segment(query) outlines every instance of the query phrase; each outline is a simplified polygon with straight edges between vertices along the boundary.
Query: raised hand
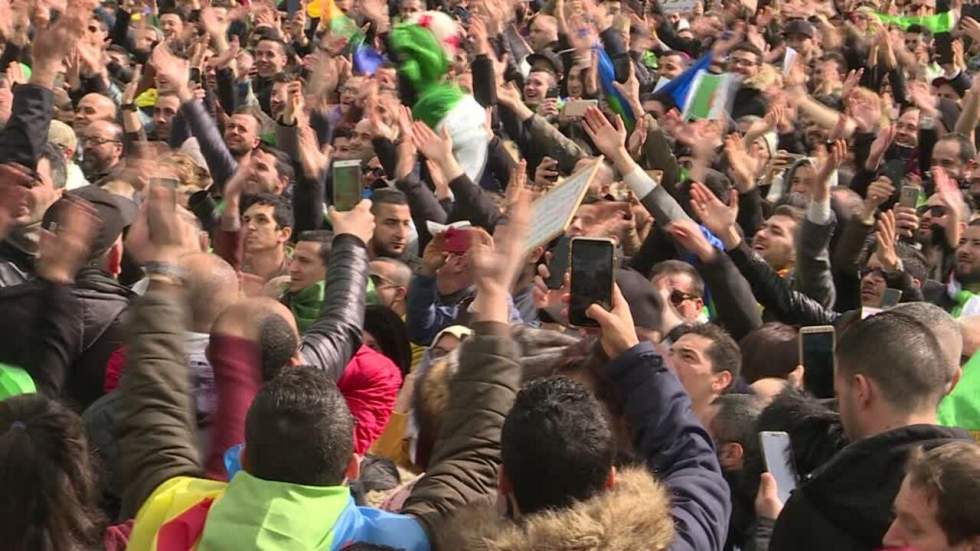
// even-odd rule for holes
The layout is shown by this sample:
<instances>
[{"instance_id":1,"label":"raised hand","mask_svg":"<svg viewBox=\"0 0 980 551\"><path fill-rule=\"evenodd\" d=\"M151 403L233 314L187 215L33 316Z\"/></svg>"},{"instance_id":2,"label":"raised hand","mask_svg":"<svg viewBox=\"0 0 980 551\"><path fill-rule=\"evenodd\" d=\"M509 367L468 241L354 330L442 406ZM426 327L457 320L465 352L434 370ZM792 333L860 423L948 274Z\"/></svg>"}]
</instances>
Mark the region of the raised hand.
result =
<instances>
[{"instance_id":1,"label":"raised hand","mask_svg":"<svg viewBox=\"0 0 980 551\"><path fill-rule=\"evenodd\" d=\"M600 331L600 343L609 359L614 359L638 344L639 341L630 309L618 286L614 283L612 293L612 309L608 311L598 304L592 304L586 311L587 316L599 323Z\"/></svg>"},{"instance_id":2,"label":"raised hand","mask_svg":"<svg viewBox=\"0 0 980 551\"><path fill-rule=\"evenodd\" d=\"M438 135L426 124L420 121L415 121L412 126L412 139L415 146L425 157L441 165L445 165L450 159L454 159L453 154L453 144L446 128Z\"/></svg>"},{"instance_id":3,"label":"raised hand","mask_svg":"<svg viewBox=\"0 0 980 551\"><path fill-rule=\"evenodd\" d=\"M189 86L190 72L190 64L188 60L176 57L169 49L166 44L160 44L154 50L151 57L151 62L155 70L158 81L164 89L172 91L180 97L182 103L194 98Z\"/></svg>"},{"instance_id":4,"label":"raised hand","mask_svg":"<svg viewBox=\"0 0 980 551\"><path fill-rule=\"evenodd\" d=\"M319 148L316 135L312 128L307 125L298 128L298 154L300 163L307 178L314 179L318 179L329 166L332 152L332 148L328 145L323 151Z\"/></svg>"},{"instance_id":5,"label":"raised hand","mask_svg":"<svg viewBox=\"0 0 980 551\"><path fill-rule=\"evenodd\" d=\"M583 127L593 143L602 154L612 158L625 149L627 134L625 126L620 118L616 116L616 126L611 125L603 113L597 107L589 107L583 119Z\"/></svg>"},{"instance_id":6,"label":"raised hand","mask_svg":"<svg viewBox=\"0 0 980 551\"><path fill-rule=\"evenodd\" d=\"M82 200L67 199L63 210L59 214L55 231L42 230L40 239L37 272L40 277L48 281L61 284L71 284L79 269L89 260L92 245L101 223L93 206Z\"/></svg>"},{"instance_id":7,"label":"raised hand","mask_svg":"<svg viewBox=\"0 0 980 551\"><path fill-rule=\"evenodd\" d=\"M717 256L717 249L708 242L701 230L696 223L691 220L677 220L669 224L666 228L667 233L681 246L688 251L694 254L703 262L710 262Z\"/></svg>"},{"instance_id":8,"label":"raised hand","mask_svg":"<svg viewBox=\"0 0 980 551\"><path fill-rule=\"evenodd\" d=\"M820 167L819 171L813 181L813 185L811 191L811 197L817 201L825 200L829 197L831 184L831 178L836 170L838 170L847 157L847 142L843 139L837 139L830 147L829 154L826 159Z\"/></svg>"},{"instance_id":9,"label":"raised hand","mask_svg":"<svg viewBox=\"0 0 980 551\"><path fill-rule=\"evenodd\" d=\"M737 237L736 227L738 212L738 193L736 189L731 189L729 197L729 205L725 204L718 198L703 184L699 182L693 182L691 186L691 207L695 214L703 224L717 236L726 242L726 248L732 248L738 245L741 239ZM734 242L730 244L725 237L732 237Z\"/></svg>"},{"instance_id":10,"label":"raised hand","mask_svg":"<svg viewBox=\"0 0 980 551\"><path fill-rule=\"evenodd\" d=\"M885 269L890 270L896 270L898 263L898 257L896 251L896 241L897 237L896 220L896 216L895 212L890 210L883 213L879 218L877 228L875 233L877 244L875 255L878 260Z\"/></svg>"},{"instance_id":11,"label":"raised hand","mask_svg":"<svg viewBox=\"0 0 980 551\"><path fill-rule=\"evenodd\" d=\"M354 235L367 245L373 237L375 226L375 218L371 211L371 200L364 199L357 204L354 209L344 212L338 211L331 206L328 213L335 235L347 234Z\"/></svg>"},{"instance_id":12,"label":"raised hand","mask_svg":"<svg viewBox=\"0 0 980 551\"><path fill-rule=\"evenodd\" d=\"M731 134L725 137L724 146L724 150L730 166L735 184L740 193L745 193L752 189L756 186L756 182L757 161L749 155L744 142L737 134Z\"/></svg>"},{"instance_id":13,"label":"raised hand","mask_svg":"<svg viewBox=\"0 0 980 551\"><path fill-rule=\"evenodd\" d=\"M891 124L880 132L876 137L871 146L868 157L865 162L865 169L869 171L873 171L877 169L882 159L887 151L891 146L897 134L897 129L895 125Z\"/></svg>"}]
</instances>

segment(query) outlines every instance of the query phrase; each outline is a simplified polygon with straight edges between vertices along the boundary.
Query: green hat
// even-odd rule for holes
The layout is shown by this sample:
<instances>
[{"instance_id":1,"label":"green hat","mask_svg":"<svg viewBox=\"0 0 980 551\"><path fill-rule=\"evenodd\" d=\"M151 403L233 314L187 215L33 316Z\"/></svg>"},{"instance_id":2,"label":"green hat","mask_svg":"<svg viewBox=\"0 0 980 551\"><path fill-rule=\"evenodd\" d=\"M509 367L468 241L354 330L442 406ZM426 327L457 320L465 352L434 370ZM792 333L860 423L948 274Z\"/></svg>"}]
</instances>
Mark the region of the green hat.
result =
<instances>
[{"instance_id":1,"label":"green hat","mask_svg":"<svg viewBox=\"0 0 980 551\"><path fill-rule=\"evenodd\" d=\"M35 384L31 376L23 369L19 367L0 363L0 400L23 394L37 393Z\"/></svg>"}]
</instances>

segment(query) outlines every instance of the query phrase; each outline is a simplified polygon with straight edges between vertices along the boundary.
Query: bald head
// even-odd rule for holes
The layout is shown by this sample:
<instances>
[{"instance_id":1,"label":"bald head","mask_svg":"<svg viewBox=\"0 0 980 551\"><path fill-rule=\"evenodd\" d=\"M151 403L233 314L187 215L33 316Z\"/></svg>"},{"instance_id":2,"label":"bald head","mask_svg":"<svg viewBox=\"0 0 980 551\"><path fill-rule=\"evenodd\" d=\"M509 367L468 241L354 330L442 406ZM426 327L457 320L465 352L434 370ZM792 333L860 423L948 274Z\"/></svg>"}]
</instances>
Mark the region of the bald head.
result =
<instances>
[{"instance_id":1,"label":"bald head","mask_svg":"<svg viewBox=\"0 0 980 551\"><path fill-rule=\"evenodd\" d=\"M209 333L221 313L239 298L239 284L236 272L229 264L217 255L206 253L193 253L181 257L180 266L187 272L188 278L187 290L190 307L190 326L194 332Z\"/></svg>"},{"instance_id":2,"label":"bald head","mask_svg":"<svg viewBox=\"0 0 980 551\"><path fill-rule=\"evenodd\" d=\"M214 324L211 333L213 339L215 335L231 336L245 339L258 344L261 350L261 363L262 379L266 381L271 380L283 368L298 360L299 334L293 315L288 308L274 299L263 297L242 299L225 309Z\"/></svg>"},{"instance_id":3,"label":"bald head","mask_svg":"<svg viewBox=\"0 0 980 551\"><path fill-rule=\"evenodd\" d=\"M75 113L74 126L77 131L98 120L107 121L115 120L117 113L116 105L109 97L96 93L91 93L82 97L77 106Z\"/></svg>"}]
</instances>

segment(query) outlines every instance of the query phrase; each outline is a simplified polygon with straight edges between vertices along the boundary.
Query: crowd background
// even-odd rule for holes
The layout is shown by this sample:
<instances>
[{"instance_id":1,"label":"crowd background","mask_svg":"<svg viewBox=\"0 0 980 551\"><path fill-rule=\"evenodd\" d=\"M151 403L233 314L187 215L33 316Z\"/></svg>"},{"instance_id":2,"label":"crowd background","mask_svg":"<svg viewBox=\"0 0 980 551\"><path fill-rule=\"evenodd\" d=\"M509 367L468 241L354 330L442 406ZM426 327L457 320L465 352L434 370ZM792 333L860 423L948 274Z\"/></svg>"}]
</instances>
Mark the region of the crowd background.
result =
<instances>
[{"instance_id":1,"label":"crowd background","mask_svg":"<svg viewBox=\"0 0 980 551\"><path fill-rule=\"evenodd\" d=\"M847 549L980 550L980 220L980 173L976 146L980 109L980 5L948 0L711 1L595 0L251 0L0 0L0 547L13 550L124 549L680 550ZM610 238L618 251L611 304L587 309L595 328L568 323L569 277L551 273L562 238L529 248L529 235L544 222L532 203L583 170L596 171L563 236ZM759 448L760 431L786 431L798 483L786 501ZM830 325L836 333L835 361L802 365L800 328ZM340 173L360 176L363 199L351 209L336 210Z\"/></svg>"}]
</instances>

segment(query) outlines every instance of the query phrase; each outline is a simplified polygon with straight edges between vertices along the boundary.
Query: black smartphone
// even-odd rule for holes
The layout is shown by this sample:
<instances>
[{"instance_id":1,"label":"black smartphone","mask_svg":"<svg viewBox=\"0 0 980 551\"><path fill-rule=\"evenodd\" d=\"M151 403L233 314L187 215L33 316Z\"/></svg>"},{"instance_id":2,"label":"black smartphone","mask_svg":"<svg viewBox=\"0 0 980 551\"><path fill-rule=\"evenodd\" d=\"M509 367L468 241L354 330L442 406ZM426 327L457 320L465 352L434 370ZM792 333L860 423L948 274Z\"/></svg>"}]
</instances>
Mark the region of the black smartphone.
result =
<instances>
[{"instance_id":1,"label":"black smartphone","mask_svg":"<svg viewBox=\"0 0 980 551\"><path fill-rule=\"evenodd\" d=\"M899 304L903 295L903 291L898 289L891 288L887 288L884 293L879 308L883 309L889 309Z\"/></svg>"},{"instance_id":2,"label":"black smartphone","mask_svg":"<svg viewBox=\"0 0 980 551\"><path fill-rule=\"evenodd\" d=\"M953 63L953 51L952 44L953 40L951 34L947 32L934 35L934 40L936 56L936 60L940 65Z\"/></svg>"},{"instance_id":3,"label":"black smartphone","mask_svg":"<svg viewBox=\"0 0 980 551\"><path fill-rule=\"evenodd\" d=\"M613 57L612 62L613 62L615 79L617 82L626 83L629 78L631 68L630 65L633 62L628 54L620 54Z\"/></svg>"},{"instance_id":4,"label":"black smartphone","mask_svg":"<svg viewBox=\"0 0 980 551\"><path fill-rule=\"evenodd\" d=\"M835 333L834 326L812 326L801 328L799 334L799 352L800 364L804 366L807 371L813 373L833 373L834 363Z\"/></svg>"},{"instance_id":5,"label":"black smartphone","mask_svg":"<svg viewBox=\"0 0 980 551\"><path fill-rule=\"evenodd\" d=\"M568 270L570 262L570 255L571 237L563 234L559 239L552 251L550 260L548 264L549 276L546 282L546 286L550 289L556 290L561 288L563 283L564 277Z\"/></svg>"},{"instance_id":6,"label":"black smartphone","mask_svg":"<svg viewBox=\"0 0 980 551\"><path fill-rule=\"evenodd\" d=\"M614 256L616 247L611 239L576 237L571 240L570 285L569 321L573 326L588 327L597 327L598 323L586 315L586 310L593 304L598 304L604 308L611 309L612 293L615 274Z\"/></svg>"},{"instance_id":7,"label":"black smartphone","mask_svg":"<svg viewBox=\"0 0 980 551\"><path fill-rule=\"evenodd\" d=\"M889 179L892 186L896 189L901 189L906 175L906 161L899 159L894 159L886 162L886 163L882 168L881 174Z\"/></svg>"},{"instance_id":8,"label":"black smartphone","mask_svg":"<svg viewBox=\"0 0 980 551\"><path fill-rule=\"evenodd\" d=\"M980 5L976 4L962 5L962 17L969 17L979 22L980 22Z\"/></svg>"},{"instance_id":9,"label":"black smartphone","mask_svg":"<svg viewBox=\"0 0 980 551\"><path fill-rule=\"evenodd\" d=\"M287 12L288 16L291 20L297 11L301 10L301 4L299 0L287 0Z\"/></svg>"},{"instance_id":10,"label":"black smartphone","mask_svg":"<svg viewBox=\"0 0 980 551\"><path fill-rule=\"evenodd\" d=\"M350 211L359 203L362 197L361 174L360 161L356 160L334 161L332 172L333 196L333 207L339 211Z\"/></svg>"}]
</instances>

